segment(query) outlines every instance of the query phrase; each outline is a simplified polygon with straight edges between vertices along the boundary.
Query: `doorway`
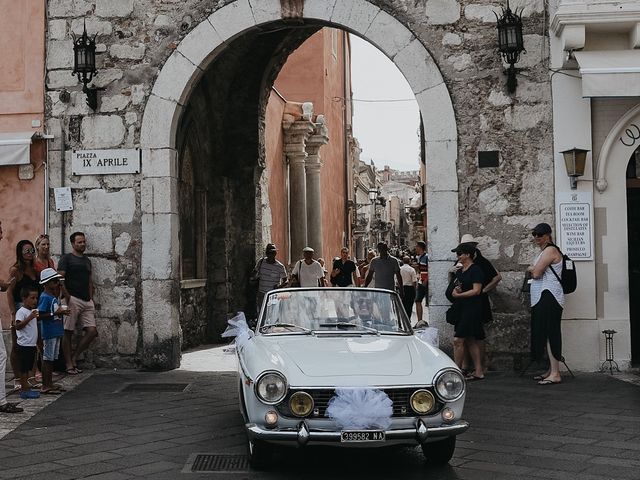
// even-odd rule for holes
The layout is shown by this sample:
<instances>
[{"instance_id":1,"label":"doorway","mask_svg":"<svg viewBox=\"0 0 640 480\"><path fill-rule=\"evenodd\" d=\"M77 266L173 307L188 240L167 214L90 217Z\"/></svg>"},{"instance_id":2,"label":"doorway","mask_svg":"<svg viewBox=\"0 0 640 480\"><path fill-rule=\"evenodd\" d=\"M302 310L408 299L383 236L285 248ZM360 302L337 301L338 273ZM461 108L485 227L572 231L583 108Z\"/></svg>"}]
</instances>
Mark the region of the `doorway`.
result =
<instances>
[{"instance_id":1,"label":"doorway","mask_svg":"<svg viewBox=\"0 0 640 480\"><path fill-rule=\"evenodd\" d=\"M640 291L640 251L638 247L640 243L640 147L632 155L627 167L626 178L628 238L629 292L630 333L631 339L631 362L634 367L640 365L640 296L634 293Z\"/></svg>"}]
</instances>

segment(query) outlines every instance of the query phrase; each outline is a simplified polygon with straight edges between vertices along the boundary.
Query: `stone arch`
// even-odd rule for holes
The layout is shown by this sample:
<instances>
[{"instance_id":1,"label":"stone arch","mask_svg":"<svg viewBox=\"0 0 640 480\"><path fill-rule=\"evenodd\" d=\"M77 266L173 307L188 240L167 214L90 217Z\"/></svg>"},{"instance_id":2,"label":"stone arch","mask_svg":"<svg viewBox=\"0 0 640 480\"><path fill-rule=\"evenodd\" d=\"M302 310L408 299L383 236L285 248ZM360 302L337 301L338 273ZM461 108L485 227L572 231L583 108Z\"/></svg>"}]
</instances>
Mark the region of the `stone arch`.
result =
<instances>
[{"instance_id":1,"label":"stone arch","mask_svg":"<svg viewBox=\"0 0 640 480\"><path fill-rule=\"evenodd\" d=\"M142 204L142 271L143 364L150 366L173 367L178 361L167 358L167 352L173 352L177 360L180 354L178 317L179 269L176 132L183 107L208 66L231 41L246 32L274 22L283 22L285 2L278 0L237 0L217 10L193 29L180 43L161 69L145 107L141 126L140 143L144 155L141 185L143 197L152 199ZM418 38L397 19L367 0L305 0L301 20L338 27L360 36L377 47L391 59L406 78L414 93L425 125L425 149L428 169L427 192L430 263L430 279L437 284L444 284L451 257L450 248L458 242L457 128L451 97L438 67L429 52ZM432 318L443 318L446 302L443 296L438 295L431 298ZM157 238L165 238L165 242L158 243Z\"/></svg>"}]
</instances>

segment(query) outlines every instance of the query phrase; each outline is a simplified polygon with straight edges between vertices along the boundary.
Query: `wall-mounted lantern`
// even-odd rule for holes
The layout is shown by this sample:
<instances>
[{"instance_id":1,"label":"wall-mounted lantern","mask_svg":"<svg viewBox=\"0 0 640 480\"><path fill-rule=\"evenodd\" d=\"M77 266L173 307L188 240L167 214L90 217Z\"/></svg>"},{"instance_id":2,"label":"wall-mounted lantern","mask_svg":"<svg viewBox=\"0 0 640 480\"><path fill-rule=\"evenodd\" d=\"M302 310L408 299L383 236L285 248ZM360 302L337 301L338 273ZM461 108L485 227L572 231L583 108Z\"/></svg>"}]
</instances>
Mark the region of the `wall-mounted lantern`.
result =
<instances>
[{"instance_id":1,"label":"wall-mounted lantern","mask_svg":"<svg viewBox=\"0 0 640 480\"><path fill-rule=\"evenodd\" d=\"M86 21L85 21L83 34L77 39L72 33L74 44L74 67L71 75L77 75L78 79L83 85L83 91L87 97L86 103L93 111L97 110L98 104L97 92L101 89L87 86L92 80L97 71L95 64L96 49L95 36L92 38L87 35L86 26Z\"/></svg>"},{"instance_id":2,"label":"wall-mounted lantern","mask_svg":"<svg viewBox=\"0 0 640 480\"><path fill-rule=\"evenodd\" d=\"M370 189L368 193L371 204L374 204L379 194L379 190L377 189Z\"/></svg>"},{"instance_id":3,"label":"wall-mounted lantern","mask_svg":"<svg viewBox=\"0 0 640 480\"><path fill-rule=\"evenodd\" d=\"M497 20L498 40L498 49L502 56L505 62L509 64L507 71L507 88L509 93L514 93L516 89L517 84L515 63L519 62L519 57L522 52L525 52L523 39L521 13L511 11L508 0L506 10L503 6L501 18L496 15Z\"/></svg>"},{"instance_id":4,"label":"wall-mounted lantern","mask_svg":"<svg viewBox=\"0 0 640 480\"><path fill-rule=\"evenodd\" d=\"M562 151L564 158L567 174L570 178L570 183L571 189L577 189L577 178L584 175L587 153L590 151L577 148L573 148L573 149Z\"/></svg>"}]
</instances>

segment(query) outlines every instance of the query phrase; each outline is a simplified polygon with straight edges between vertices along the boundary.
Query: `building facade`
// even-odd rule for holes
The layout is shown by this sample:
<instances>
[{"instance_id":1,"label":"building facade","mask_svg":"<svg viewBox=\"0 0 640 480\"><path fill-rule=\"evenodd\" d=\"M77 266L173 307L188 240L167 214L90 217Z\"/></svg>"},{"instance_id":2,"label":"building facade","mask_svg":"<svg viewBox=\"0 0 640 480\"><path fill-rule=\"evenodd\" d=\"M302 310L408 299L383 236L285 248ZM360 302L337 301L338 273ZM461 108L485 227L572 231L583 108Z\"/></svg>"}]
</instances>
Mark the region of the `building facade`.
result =
<instances>
[{"instance_id":1,"label":"building facade","mask_svg":"<svg viewBox=\"0 0 640 480\"><path fill-rule=\"evenodd\" d=\"M2 200L0 204L0 218L4 234L0 259L0 278L8 279L8 270L16 261L15 247L18 241L26 239L34 242L37 235L46 232L48 226L45 220L48 209L46 205L45 187L47 174L47 141L44 134L45 7L42 1L34 0L16 2L1 0L0 7L4 13L0 18L0 43L3 49L0 73L0 193ZM8 330L11 320L5 295L0 294L0 316L2 327Z\"/></svg>"},{"instance_id":2,"label":"building facade","mask_svg":"<svg viewBox=\"0 0 640 480\"><path fill-rule=\"evenodd\" d=\"M100 291L98 360L111 364L138 364L161 369L178 365L183 335L179 319L190 312L216 319L212 334L223 328L227 317L247 304L247 276L266 239L265 170L268 150L265 120L273 86L290 53L326 24L359 35L381 49L407 78L419 104L423 124L424 196L415 213L423 216L430 257L430 319L441 331L445 348L453 332L443 319L448 305L444 292L453 249L464 232L478 237L482 251L502 273L504 279L493 296L495 319L488 332L488 347L494 367L518 368L528 358L529 316L527 301L519 293L524 271L536 254L529 230L540 221L555 223L567 181L559 151L574 147L614 152L625 146L610 139L634 133L633 95L623 100L580 94L589 67L574 67L568 76L553 71L569 69L563 57L579 49L581 31L585 32L583 50L608 48L606 41L635 55L634 2L553 3L547 8L543 0L512 0L509 5L522 14L526 52L521 56L517 90L509 95L505 86L504 65L496 50L496 16L503 2L463 0L386 1L292 0L248 0L157 2L149 0L75 1L49 0L47 25L46 100L47 132L55 136L49 156L50 187L71 186L75 209L62 214L49 207L49 227L53 237L63 239L74 230L87 231ZM622 223L611 213L603 221L602 212L622 211L622 176L611 173L613 162L598 156L596 187L603 171L607 187L593 192L594 220L593 259L579 262L580 285L564 312L570 320L565 329L566 360L576 368L594 370L603 359L602 325L616 326L616 355L628 367L631 351L628 282ZM98 44L98 73L93 84L102 88L98 110L92 111L85 104L81 88L70 74L72 63L71 32L80 32L84 21ZM72 170L72 150L139 148L142 156L140 173L77 176ZM184 263L184 223L207 224L206 234L191 237L192 267ZM348 225L332 234L343 241L349 224L357 226L365 199L355 190ZM591 25L598 16L626 31L610 38ZM578 349L579 331L588 325L590 347ZM478 160L483 152L497 152L497 161L487 166ZM191 204L180 193L185 185L199 194ZM562 13L573 7L584 10L581 19ZM623 175L634 150L618 154L626 159ZM288 101L302 103L310 99L282 96ZM578 181L578 192L590 184ZM333 184L320 184L324 194ZM577 134L559 133L559 126Z\"/></svg>"},{"instance_id":3,"label":"building facade","mask_svg":"<svg viewBox=\"0 0 640 480\"><path fill-rule=\"evenodd\" d=\"M595 370L607 359L603 330L614 330L615 359L622 369L640 362L640 309L634 294L640 287L640 263L636 252L640 229L639 219L640 203L637 162L640 137L640 4L636 1L593 1L559 1L550 10L550 61L554 124L555 222L559 243L575 254L580 290L568 297L563 323L566 357L582 369ZM588 150L584 175L577 178L576 189L571 188L562 152L574 148Z\"/></svg>"}]
</instances>

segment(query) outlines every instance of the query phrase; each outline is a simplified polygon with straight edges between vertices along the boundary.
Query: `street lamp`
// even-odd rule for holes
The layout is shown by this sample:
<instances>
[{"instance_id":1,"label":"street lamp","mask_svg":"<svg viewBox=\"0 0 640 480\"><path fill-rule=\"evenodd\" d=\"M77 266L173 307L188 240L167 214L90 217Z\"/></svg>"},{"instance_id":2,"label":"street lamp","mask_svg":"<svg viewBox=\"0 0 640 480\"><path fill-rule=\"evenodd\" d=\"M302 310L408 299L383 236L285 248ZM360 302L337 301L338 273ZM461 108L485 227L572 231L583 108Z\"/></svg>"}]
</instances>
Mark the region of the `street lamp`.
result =
<instances>
[{"instance_id":1,"label":"street lamp","mask_svg":"<svg viewBox=\"0 0 640 480\"><path fill-rule=\"evenodd\" d=\"M369 194L369 199L372 205L375 202L379 192L378 191L377 189L369 189L368 196Z\"/></svg>"},{"instance_id":2,"label":"street lamp","mask_svg":"<svg viewBox=\"0 0 640 480\"><path fill-rule=\"evenodd\" d=\"M567 174L570 178L570 183L571 189L577 189L577 178L584 175L586 160L586 156L589 150L586 150L577 148L573 148L559 153L563 153Z\"/></svg>"},{"instance_id":3,"label":"street lamp","mask_svg":"<svg viewBox=\"0 0 640 480\"><path fill-rule=\"evenodd\" d=\"M83 34L77 39L72 32L74 55L74 67L71 75L77 75L78 79L83 85L83 91L87 97L86 103L93 111L97 110L97 93L99 89L94 87L89 88L87 84L91 82L97 71L95 64L96 47L95 40L97 34L92 38L87 35L86 26L86 19L85 21Z\"/></svg>"},{"instance_id":4,"label":"street lamp","mask_svg":"<svg viewBox=\"0 0 640 480\"><path fill-rule=\"evenodd\" d=\"M497 21L498 39L498 49L502 56L505 62L509 64L507 72L507 88L509 93L514 93L517 85L516 70L514 66L519 60L520 54L525 51L523 39L521 15L516 12L511 11L508 0L507 1L507 6L502 8L502 16L498 17L495 13Z\"/></svg>"}]
</instances>

